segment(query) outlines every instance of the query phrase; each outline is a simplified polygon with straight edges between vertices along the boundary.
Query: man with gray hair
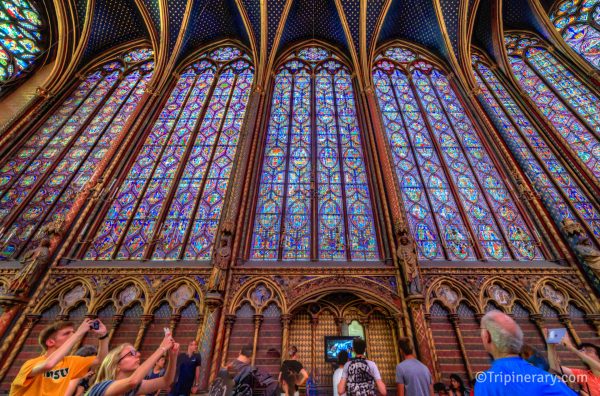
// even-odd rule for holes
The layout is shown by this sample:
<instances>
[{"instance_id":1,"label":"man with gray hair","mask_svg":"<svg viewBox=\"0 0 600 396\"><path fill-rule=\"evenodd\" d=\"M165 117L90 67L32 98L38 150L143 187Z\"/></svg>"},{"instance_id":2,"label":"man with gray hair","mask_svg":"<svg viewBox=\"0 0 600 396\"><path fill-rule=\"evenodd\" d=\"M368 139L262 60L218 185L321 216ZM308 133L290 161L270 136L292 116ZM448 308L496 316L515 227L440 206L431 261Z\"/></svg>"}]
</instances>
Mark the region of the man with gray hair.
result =
<instances>
[{"instance_id":1,"label":"man with gray hair","mask_svg":"<svg viewBox=\"0 0 600 396\"><path fill-rule=\"evenodd\" d=\"M476 374L475 395L480 396L553 395L576 395L561 379L530 364L518 355L523 344L523 332L515 321L507 315L494 309L483 316L481 320L481 337L484 348L494 359L491 368L484 372L480 372Z\"/></svg>"}]
</instances>

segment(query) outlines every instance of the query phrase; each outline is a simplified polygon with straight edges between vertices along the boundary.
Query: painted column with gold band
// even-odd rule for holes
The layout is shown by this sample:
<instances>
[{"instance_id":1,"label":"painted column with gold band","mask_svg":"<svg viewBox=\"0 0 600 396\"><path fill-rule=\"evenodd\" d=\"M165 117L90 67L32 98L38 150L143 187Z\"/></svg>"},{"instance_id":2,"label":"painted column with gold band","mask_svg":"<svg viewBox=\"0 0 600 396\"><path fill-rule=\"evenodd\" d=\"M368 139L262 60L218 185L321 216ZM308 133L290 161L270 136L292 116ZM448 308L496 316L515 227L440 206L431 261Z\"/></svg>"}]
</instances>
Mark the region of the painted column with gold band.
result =
<instances>
[{"instance_id":1,"label":"painted column with gold band","mask_svg":"<svg viewBox=\"0 0 600 396\"><path fill-rule=\"evenodd\" d=\"M205 308L204 319L202 325L202 334L199 341L201 355L203 362L203 369L200 380L200 388L205 390L208 386L209 378L214 378L220 367L214 363L214 359L218 354L214 350L214 346L216 327L220 317L222 309L223 301L221 294L214 292L209 292L205 297ZM212 360L213 364L209 364Z\"/></svg>"},{"instance_id":2,"label":"painted column with gold band","mask_svg":"<svg viewBox=\"0 0 600 396\"><path fill-rule=\"evenodd\" d=\"M34 326L40 319L42 315L26 315L26 321L22 329L18 334L18 338L11 349L6 358L3 357L0 361L4 363L0 367L0 382L3 381L10 367L31 331ZM12 343L13 340L17 333L13 331L4 341L0 353L1 356L5 356L6 350Z\"/></svg>"},{"instance_id":3,"label":"painted column with gold band","mask_svg":"<svg viewBox=\"0 0 600 396\"><path fill-rule=\"evenodd\" d=\"M430 328L430 323L426 319L424 302L424 298L419 295L408 296L407 301L410 315L413 321L415 341L416 341L415 349L418 353L420 359L430 370L435 378L439 379L440 372L435 355L435 350L432 337L429 330Z\"/></svg>"}]
</instances>

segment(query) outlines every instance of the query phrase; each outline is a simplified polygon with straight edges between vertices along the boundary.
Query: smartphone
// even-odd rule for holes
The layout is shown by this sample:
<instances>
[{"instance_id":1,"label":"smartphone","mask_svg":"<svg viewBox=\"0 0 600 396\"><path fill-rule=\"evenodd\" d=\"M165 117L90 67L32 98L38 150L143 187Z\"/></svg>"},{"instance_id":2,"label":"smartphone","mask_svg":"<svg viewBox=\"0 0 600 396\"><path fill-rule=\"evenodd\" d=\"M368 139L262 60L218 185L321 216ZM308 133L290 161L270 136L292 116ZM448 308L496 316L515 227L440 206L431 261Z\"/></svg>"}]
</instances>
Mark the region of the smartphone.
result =
<instances>
[{"instance_id":1,"label":"smartphone","mask_svg":"<svg viewBox=\"0 0 600 396\"><path fill-rule=\"evenodd\" d=\"M549 329L548 332L548 336L546 340L547 344L558 344L563 339L566 334L567 329L563 328L556 328L554 329Z\"/></svg>"},{"instance_id":2,"label":"smartphone","mask_svg":"<svg viewBox=\"0 0 600 396\"><path fill-rule=\"evenodd\" d=\"M97 330L99 330L99 322L98 320L94 320L90 325L90 329Z\"/></svg>"}]
</instances>

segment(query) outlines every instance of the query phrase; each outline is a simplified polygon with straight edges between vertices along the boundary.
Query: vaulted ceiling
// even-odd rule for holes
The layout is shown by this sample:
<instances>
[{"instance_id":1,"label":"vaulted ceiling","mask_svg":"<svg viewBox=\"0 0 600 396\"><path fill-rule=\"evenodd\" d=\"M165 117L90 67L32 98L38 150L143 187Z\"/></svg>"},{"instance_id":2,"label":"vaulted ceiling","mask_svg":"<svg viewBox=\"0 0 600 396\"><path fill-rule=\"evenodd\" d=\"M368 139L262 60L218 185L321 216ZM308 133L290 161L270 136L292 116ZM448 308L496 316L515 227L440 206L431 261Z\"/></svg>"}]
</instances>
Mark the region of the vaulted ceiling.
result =
<instances>
[{"instance_id":1,"label":"vaulted ceiling","mask_svg":"<svg viewBox=\"0 0 600 396\"><path fill-rule=\"evenodd\" d=\"M396 39L403 39L424 47L449 64L458 65L472 43L492 52L493 10L501 7L505 28L526 28L538 32L543 31L536 20L530 3L535 2L547 10L554 0L232 0L73 0L77 27L81 36L87 38L78 63L84 64L103 51L135 39L147 39L154 47L160 67L168 68L205 45L221 39L235 40L246 46L255 60L258 69L266 76L280 54L295 43L307 39L321 40L335 46L354 63L358 73L367 74L375 49L385 42Z\"/></svg>"}]
</instances>

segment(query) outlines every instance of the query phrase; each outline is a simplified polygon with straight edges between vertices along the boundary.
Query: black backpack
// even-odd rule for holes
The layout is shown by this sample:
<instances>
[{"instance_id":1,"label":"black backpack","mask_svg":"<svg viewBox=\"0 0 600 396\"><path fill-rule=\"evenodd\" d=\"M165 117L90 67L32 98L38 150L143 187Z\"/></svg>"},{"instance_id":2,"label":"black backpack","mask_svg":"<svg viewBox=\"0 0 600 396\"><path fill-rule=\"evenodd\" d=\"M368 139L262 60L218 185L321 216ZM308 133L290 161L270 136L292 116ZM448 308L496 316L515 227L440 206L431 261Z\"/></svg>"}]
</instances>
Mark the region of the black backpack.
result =
<instances>
[{"instance_id":1,"label":"black backpack","mask_svg":"<svg viewBox=\"0 0 600 396\"><path fill-rule=\"evenodd\" d=\"M351 361L348 367L347 388L347 396L375 396L375 380L365 359L361 358L356 358Z\"/></svg>"}]
</instances>

